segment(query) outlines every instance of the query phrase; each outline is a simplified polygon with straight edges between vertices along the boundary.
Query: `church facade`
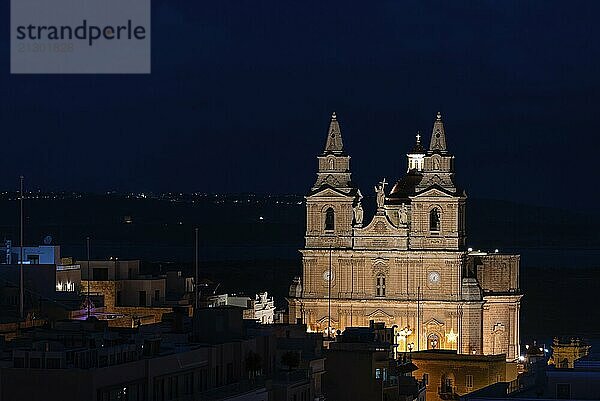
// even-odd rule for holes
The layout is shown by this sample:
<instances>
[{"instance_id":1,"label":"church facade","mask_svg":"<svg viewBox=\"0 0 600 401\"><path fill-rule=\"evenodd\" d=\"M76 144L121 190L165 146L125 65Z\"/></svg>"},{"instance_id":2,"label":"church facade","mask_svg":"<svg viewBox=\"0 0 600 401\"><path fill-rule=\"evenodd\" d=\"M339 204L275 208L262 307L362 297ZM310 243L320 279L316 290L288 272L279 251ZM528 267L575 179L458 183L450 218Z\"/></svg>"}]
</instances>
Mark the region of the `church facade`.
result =
<instances>
[{"instance_id":1,"label":"church facade","mask_svg":"<svg viewBox=\"0 0 600 401\"><path fill-rule=\"evenodd\" d=\"M368 326L371 320L395 326L400 350L451 349L470 354L505 354L508 361L519 357L519 322L521 293L519 287L519 256L496 253L474 252L466 248L465 213L467 197L465 191L455 184L454 157L448 150L444 125L439 112L435 120L428 149L423 146L419 134L413 148L407 155L407 173L388 189L385 179L375 187L377 210L370 221L364 221L363 197L359 188L351 181L350 156L345 152L339 123L334 112L331 120L324 151L318 158L317 180L306 198L306 224L305 245L302 250L303 274L293 281L288 299L290 319L300 319L313 331L332 335L348 326Z\"/></svg>"}]
</instances>

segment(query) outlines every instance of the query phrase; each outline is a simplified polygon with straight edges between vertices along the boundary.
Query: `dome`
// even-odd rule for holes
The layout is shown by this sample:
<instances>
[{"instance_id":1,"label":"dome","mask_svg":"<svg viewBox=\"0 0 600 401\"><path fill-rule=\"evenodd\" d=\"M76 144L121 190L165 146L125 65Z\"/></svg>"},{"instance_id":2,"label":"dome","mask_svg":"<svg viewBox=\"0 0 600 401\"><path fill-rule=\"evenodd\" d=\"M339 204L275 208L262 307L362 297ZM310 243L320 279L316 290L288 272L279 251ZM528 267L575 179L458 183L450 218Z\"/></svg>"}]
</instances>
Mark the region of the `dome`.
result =
<instances>
[{"instance_id":1,"label":"dome","mask_svg":"<svg viewBox=\"0 0 600 401\"><path fill-rule=\"evenodd\" d=\"M409 200L409 197L415 195L415 189L423 177L421 173L412 169L410 172L396 182L388 196L388 200L392 201L397 200Z\"/></svg>"}]
</instances>

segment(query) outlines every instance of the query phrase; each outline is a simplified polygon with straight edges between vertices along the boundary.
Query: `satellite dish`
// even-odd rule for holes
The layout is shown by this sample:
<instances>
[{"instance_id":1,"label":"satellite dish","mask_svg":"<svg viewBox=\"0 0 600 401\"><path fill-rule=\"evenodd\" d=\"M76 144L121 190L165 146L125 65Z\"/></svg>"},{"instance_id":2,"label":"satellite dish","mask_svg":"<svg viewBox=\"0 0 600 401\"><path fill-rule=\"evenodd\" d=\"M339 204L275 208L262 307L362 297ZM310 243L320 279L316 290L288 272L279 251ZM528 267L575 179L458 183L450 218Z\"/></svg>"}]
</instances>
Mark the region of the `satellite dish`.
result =
<instances>
[{"instance_id":1,"label":"satellite dish","mask_svg":"<svg viewBox=\"0 0 600 401\"><path fill-rule=\"evenodd\" d=\"M44 237L43 242L45 245L49 245L51 244L53 239L52 236L48 235Z\"/></svg>"}]
</instances>

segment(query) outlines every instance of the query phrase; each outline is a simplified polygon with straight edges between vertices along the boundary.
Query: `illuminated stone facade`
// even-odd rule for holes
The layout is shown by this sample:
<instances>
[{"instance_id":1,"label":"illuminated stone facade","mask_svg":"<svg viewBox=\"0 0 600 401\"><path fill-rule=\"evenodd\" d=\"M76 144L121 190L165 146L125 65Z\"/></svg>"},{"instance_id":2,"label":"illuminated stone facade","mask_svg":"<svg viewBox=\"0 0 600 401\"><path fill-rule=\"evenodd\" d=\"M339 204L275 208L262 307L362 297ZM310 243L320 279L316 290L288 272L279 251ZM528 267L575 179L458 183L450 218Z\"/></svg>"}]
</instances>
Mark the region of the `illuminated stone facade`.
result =
<instances>
[{"instance_id":1,"label":"illuminated stone facade","mask_svg":"<svg viewBox=\"0 0 600 401\"><path fill-rule=\"evenodd\" d=\"M554 365L556 368L565 369L571 369L575 367L575 361L588 355L591 346L578 338L565 339L555 338L553 341L552 350L553 352L548 364Z\"/></svg>"},{"instance_id":2,"label":"illuminated stone facade","mask_svg":"<svg viewBox=\"0 0 600 401\"><path fill-rule=\"evenodd\" d=\"M426 377L426 401L458 400L460 396L480 389L496 383L509 381L506 375L506 362L501 355L458 355L449 351L423 351L412 353L412 361L419 369L412 373L416 378Z\"/></svg>"},{"instance_id":3,"label":"illuminated stone facade","mask_svg":"<svg viewBox=\"0 0 600 401\"><path fill-rule=\"evenodd\" d=\"M398 327L400 347L417 350L434 348L455 349L460 353L479 354L506 354L508 360L519 356L519 315L520 295L518 282L519 256L467 252L466 247L465 217L466 193L454 184L454 156L447 151L445 130L440 113L435 120L429 150L422 146L418 134L416 144L408 155L408 172L387 192L385 179L375 187L377 210L370 222L363 224L362 193L351 180L350 157L344 151L340 126L334 113L330 124L325 150L318 158L317 181L306 198L307 207L305 246L301 251L303 258L303 276L292 284L289 297L290 319L302 319L311 330L334 333L348 326L368 326L370 319Z\"/></svg>"}]
</instances>

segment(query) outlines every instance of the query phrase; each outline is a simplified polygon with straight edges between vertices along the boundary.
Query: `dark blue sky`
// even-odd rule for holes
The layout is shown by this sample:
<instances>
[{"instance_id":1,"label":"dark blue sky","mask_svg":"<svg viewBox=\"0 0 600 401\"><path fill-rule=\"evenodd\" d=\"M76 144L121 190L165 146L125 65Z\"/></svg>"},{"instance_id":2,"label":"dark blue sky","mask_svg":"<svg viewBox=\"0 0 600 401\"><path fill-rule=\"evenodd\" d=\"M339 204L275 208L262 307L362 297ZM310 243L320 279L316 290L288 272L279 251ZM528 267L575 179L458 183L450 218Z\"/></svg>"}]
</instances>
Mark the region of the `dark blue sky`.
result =
<instances>
[{"instance_id":1,"label":"dark blue sky","mask_svg":"<svg viewBox=\"0 0 600 401\"><path fill-rule=\"evenodd\" d=\"M3 173L2 189L14 189L22 172L29 186L49 190L81 190L242 192L305 193L314 181L317 155L324 145L329 116L334 109L339 115L347 151L351 154L354 177L365 193L384 175L390 182L405 171L405 155L419 129L428 137L436 111L443 111L450 150L456 155L458 179L472 196L584 209L599 198L596 149L600 144L596 121L600 107L600 28L598 22L600 2L503 1L449 2L397 1L377 2L223 1L153 0L152 74L148 76L9 76L8 1L1 2L2 30L0 76L0 129L4 146L0 163Z\"/></svg>"}]
</instances>

